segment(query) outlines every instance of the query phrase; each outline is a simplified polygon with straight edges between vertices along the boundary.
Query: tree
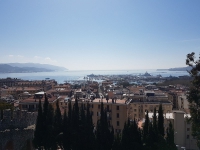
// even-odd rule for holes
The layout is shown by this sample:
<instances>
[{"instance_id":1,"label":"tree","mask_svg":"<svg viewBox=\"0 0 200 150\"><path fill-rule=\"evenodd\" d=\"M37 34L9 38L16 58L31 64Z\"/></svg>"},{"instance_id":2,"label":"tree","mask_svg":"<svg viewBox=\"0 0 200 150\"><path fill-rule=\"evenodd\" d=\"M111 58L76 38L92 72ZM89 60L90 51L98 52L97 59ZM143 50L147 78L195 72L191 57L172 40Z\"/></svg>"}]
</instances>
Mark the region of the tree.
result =
<instances>
[{"instance_id":1,"label":"tree","mask_svg":"<svg viewBox=\"0 0 200 150\"><path fill-rule=\"evenodd\" d=\"M63 141L62 139L63 143L63 146L65 150L71 150L72 140L71 142L72 127L72 118L71 120L72 114L71 101L69 101L68 106L68 116L65 109L63 121Z\"/></svg>"},{"instance_id":2,"label":"tree","mask_svg":"<svg viewBox=\"0 0 200 150\"><path fill-rule=\"evenodd\" d=\"M69 94L70 99L71 98L73 94L73 93L72 89Z\"/></svg>"},{"instance_id":3,"label":"tree","mask_svg":"<svg viewBox=\"0 0 200 150\"><path fill-rule=\"evenodd\" d=\"M129 118L127 122L127 123L124 124L124 128L122 133L122 137L121 144L123 149L130 150L128 149L135 150L141 150L142 148L143 143L142 145L142 143L141 134L135 119L134 120L133 122L130 122Z\"/></svg>"},{"instance_id":4,"label":"tree","mask_svg":"<svg viewBox=\"0 0 200 150\"><path fill-rule=\"evenodd\" d=\"M169 127L168 127L166 132L167 134L166 140L168 148L168 149L173 150L177 150L177 148L174 142L174 131L171 121L169 123Z\"/></svg>"},{"instance_id":5,"label":"tree","mask_svg":"<svg viewBox=\"0 0 200 150\"><path fill-rule=\"evenodd\" d=\"M43 117L42 123L43 121L43 133L42 138L43 136L42 142L43 140L43 145L44 149L56 149L57 147L55 140L54 129L54 110L52 106L52 105L49 104L48 98L45 92L45 98L43 106L43 112L42 119Z\"/></svg>"},{"instance_id":6,"label":"tree","mask_svg":"<svg viewBox=\"0 0 200 150\"><path fill-rule=\"evenodd\" d=\"M130 138L134 139L132 141L134 144L133 150L142 150L143 142L142 144L141 134L135 119L134 120L134 121L131 127L133 128L133 137Z\"/></svg>"},{"instance_id":7,"label":"tree","mask_svg":"<svg viewBox=\"0 0 200 150\"><path fill-rule=\"evenodd\" d=\"M70 150L70 145L69 141L70 137L69 128L69 124L67 114L65 109L63 119L63 130L62 128L63 132L63 137L62 141L64 149L66 150Z\"/></svg>"},{"instance_id":8,"label":"tree","mask_svg":"<svg viewBox=\"0 0 200 150\"><path fill-rule=\"evenodd\" d=\"M121 150L122 149L121 144L121 138L119 134L115 135L115 136L112 148L112 150Z\"/></svg>"},{"instance_id":9,"label":"tree","mask_svg":"<svg viewBox=\"0 0 200 150\"><path fill-rule=\"evenodd\" d=\"M149 119L148 112L147 110L145 117L145 121L143 129L143 142L145 143L148 135L149 133L149 121L150 123Z\"/></svg>"},{"instance_id":10,"label":"tree","mask_svg":"<svg viewBox=\"0 0 200 150\"><path fill-rule=\"evenodd\" d=\"M165 133L164 135L164 118L163 113L162 104L160 104L158 112L158 131L160 135L164 137Z\"/></svg>"},{"instance_id":11,"label":"tree","mask_svg":"<svg viewBox=\"0 0 200 150\"><path fill-rule=\"evenodd\" d=\"M200 60L200 55L199 57L196 61L195 58L195 54L193 51L192 53L187 55L186 64L187 65L191 67L191 69L192 70L188 71L190 75L192 78L192 80L188 95L187 97L189 104L190 113L191 117L189 120L192 124L192 135L196 138L198 147L200 148L200 100L199 102L200 96Z\"/></svg>"},{"instance_id":12,"label":"tree","mask_svg":"<svg viewBox=\"0 0 200 150\"><path fill-rule=\"evenodd\" d=\"M107 111L104 109L103 102L101 104L101 109L100 116L101 114L100 118L97 123L97 131L96 133L97 145L96 149L103 150L110 150L112 146L113 143L112 138L113 140L112 136L113 137L112 135L112 131L110 131L109 126L109 124L107 118Z\"/></svg>"},{"instance_id":13,"label":"tree","mask_svg":"<svg viewBox=\"0 0 200 150\"><path fill-rule=\"evenodd\" d=\"M71 139L72 149L77 150L78 150L80 145L79 144L80 138L79 134L80 128L79 129L80 117L79 111L78 100L76 96L75 102L73 106L71 121Z\"/></svg>"},{"instance_id":14,"label":"tree","mask_svg":"<svg viewBox=\"0 0 200 150\"><path fill-rule=\"evenodd\" d=\"M56 103L56 108L54 118L54 129L53 133L54 131L54 136L58 136L62 131L62 119L61 112L59 106L58 99ZM60 141L57 139L54 140L59 143L57 144L61 146L61 141Z\"/></svg>"},{"instance_id":15,"label":"tree","mask_svg":"<svg viewBox=\"0 0 200 150\"><path fill-rule=\"evenodd\" d=\"M36 125L34 133L34 138L33 142L35 147L36 148L40 149L43 144L43 119L41 100L39 100L38 110L38 114L37 118Z\"/></svg>"},{"instance_id":16,"label":"tree","mask_svg":"<svg viewBox=\"0 0 200 150\"><path fill-rule=\"evenodd\" d=\"M48 149L56 149L57 147L56 143L55 142L55 136L53 130L54 132L54 124L53 126L54 120L54 110L52 106L53 105L49 105L48 107L48 111L46 119L46 125L47 123L45 133L46 134L45 137L44 142L45 140L45 144L44 146Z\"/></svg>"},{"instance_id":17,"label":"tree","mask_svg":"<svg viewBox=\"0 0 200 150\"><path fill-rule=\"evenodd\" d=\"M130 122L129 117L127 121L127 122L124 123L124 127L122 132L121 145L124 149L128 149L129 147L129 142L130 138L129 134L130 134L129 130Z\"/></svg>"},{"instance_id":18,"label":"tree","mask_svg":"<svg viewBox=\"0 0 200 150\"><path fill-rule=\"evenodd\" d=\"M156 133L157 131L157 119L156 112L156 108L154 108L153 121L153 129Z\"/></svg>"},{"instance_id":19,"label":"tree","mask_svg":"<svg viewBox=\"0 0 200 150\"><path fill-rule=\"evenodd\" d=\"M90 105L91 104L87 103L86 116L86 125L85 129L86 135L86 144L87 142L86 146L87 145L86 149L90 149L91 150L95 149L95 139L94 130L94 126L92 116L92 114L90 110Z\"/></svg>"},{"instance_id":20,"label":"tree","mask_svg":"<svg viewBox=\"0 0 200 150\"><path fill-rule=\"evenodd\" d=\"M109 97L107 94L106 99L106 100L108 104Z\"/></svg>"}]
</instances>

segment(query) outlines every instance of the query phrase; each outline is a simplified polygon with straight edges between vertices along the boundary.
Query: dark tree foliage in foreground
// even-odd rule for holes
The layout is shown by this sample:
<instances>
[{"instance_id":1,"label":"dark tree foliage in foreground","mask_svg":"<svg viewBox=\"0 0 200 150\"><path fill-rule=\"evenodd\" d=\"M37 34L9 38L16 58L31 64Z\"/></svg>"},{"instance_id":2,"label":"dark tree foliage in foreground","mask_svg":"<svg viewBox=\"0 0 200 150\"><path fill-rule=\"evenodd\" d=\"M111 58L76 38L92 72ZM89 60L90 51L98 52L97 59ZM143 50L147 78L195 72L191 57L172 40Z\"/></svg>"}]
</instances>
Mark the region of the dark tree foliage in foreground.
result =
<instances>
[{"instance_id":1,"label":"dark tree foliage in foreground","mask_svg":"<svg viewBox=\"0 0 200 150\"><path fill-rule=\"evenodd\" d=\"M77 97L73 106L72 105L70 100L68 103L68 112L65 111L62 117L59 107L59 103L57 101L55 111L49 103L46 95L42 110L42 106L41 101L39 101L38 115L36 125L33 143L34 141L35 148L39 149L52 150L60 148L66 150L78 150L82 149L93 150L161 150L159 149L166 150L171 149L176 150L176 147L174 143L174 131L170 122L169 127L167 130L167 135L166 140L163 136L163 134L159 128L163 127L163 121L158 116L163 114L161 113L156 117L156 110L154 109L153 123L152 121L151 123L147 112L145 116L145 121L144 125L143 130L139 128L135 118L132 122L128 119L124 126L122 134L116 133L114 137L114 130L112 125L110 125L109 118L107 114L107 109L104 109L104 105L105 104L101 103L101 109L99 118L95 131L92 118L92 113L90 110L90 103L82 104L78 103L78 99ZM162 106L160 106L159 111L162 112ZM159 120L161 121L159 126Z\"/></svg>"},{"instance_id":2,"label":"dark tree foliage in foreground","mask_svg":"<svg viewBox=\"0 0 200 150\"><path fill-rule=\"evenodd\" d=\"M39 100L38 111L38 115L37 117L35 130L34 134L34 138L33 142L36 148L41 148L39 147L43 146L42 138L43 136L43 119L41 100Z\"/></svg>"},{"instance_id":3,"label":"dark tree foliage in foreground","mask_svg":"<svg viewBox=\"0 0 200 150\"><path fill-rule=\"evenodd\" d=\"M112 147L113 142L114 138L114 134L112 130L112 133L109 128L110 128L109 123L107 116L107 112L105 108L104 110L103 101L101 104L100 118L97 123L97 129L96 133L97 147L95 147L99 150L110 150Z\"/></svg>"},{"instance_id":4,"label":"dark tree foliage in foreground","mask_svg":"<svg viewBox=\"0 0 200 150\"><path fill-rule=\"evenodd\" d=\"M192 133L195 138L196 138L198 147L200 148L200 55L198 59L195 59L195 54L193 51L192 53L187 55L186 64L187 65L191 67L191 69L192 70L188 71L190 75L192 78L191 84L188 95L187 100L188 98L190 113L191 117L189 121L191 121L192 125Z\"/></svg>"},{"instance_id":5,"label":"dark tree foliage in foreground","mask_svg":"<svg viewBox=\"0 0 200 150\"><path fill-rule=\"evenodd\" d=\"M162 105L160 104L158 112L158 131L160 135L164 137L165 134L163 133L165 132L164 129L164 119Z\"/></svg>"},{"instance_id":6,"label":"dark tree foliage in foreground","mask_svg":"<svg viewBox=\"0 0 200 150\"><path fill-rule=\"evenodd\" d=\"M167 145L170 150L176 150L177 148L174 142L174 130L171 122L170 120L169 127L167 129L167 135L166 139Z\"/></svg>"},{"instance_id":7,"label":"dark tree foliage in foreground","mask_svg":"<svg viewBox=\"0 0 200 150\"><path fill-rule=\"evenodd\" d=\"M177 150L177 149L176 145L174 148L174 136L172 124L169 124L169 126L167 132L167 137L165 140L164 133L164 118L163 114L162 105L160 105L158 112L158 117L156 117L156 109L154 109L153 121L151 122L149 121L148 112L146 113L144 126L143 129L143 149L146 150L168 150L170 149ZM171 138L170 141L171 142L168 142L169 138Z\"/></svg>"}]
</instances>

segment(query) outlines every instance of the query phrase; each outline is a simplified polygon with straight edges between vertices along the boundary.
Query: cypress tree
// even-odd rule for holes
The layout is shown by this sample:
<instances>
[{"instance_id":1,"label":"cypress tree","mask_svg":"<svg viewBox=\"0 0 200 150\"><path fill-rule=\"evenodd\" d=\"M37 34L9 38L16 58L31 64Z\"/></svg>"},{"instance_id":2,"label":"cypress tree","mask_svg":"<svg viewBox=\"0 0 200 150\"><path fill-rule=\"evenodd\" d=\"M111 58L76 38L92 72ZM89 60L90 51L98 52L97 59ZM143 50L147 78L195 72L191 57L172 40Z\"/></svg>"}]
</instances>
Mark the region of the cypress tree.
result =
<instances>
[{"instance_id":1,"label":"cypress tree","mask_svg":"<svg viewBox=\"0 0 200 150\"><path fill-rule=\"evenodd\" d=\"M146 137L145 149L150 150L154 150L154 149L157 150L157 148L155 149L155 145L154 140L155 136L154 138L153 126L151 122L149 122L148 129L148 133Z\"/></svg>"},{"instance_id":2,"label":"cypress tree","mask_svg":"<svg viewBox=\"0 0 200 150\"><path fill-rule=\"evenodd\" d=\"M71 148L68 148L70 144L68 142L69 137L70 139L69 135L70 135L68 132L69 127L67 114L65 109L63 119L63 125L62 129L63 133L62 144L63 142L63 147L65 150L69 150Z\"/></svg>"},{"instance_id":3,"label":"cypress tree","mask_svg":"<svg viewBox=\"0 0 200 150\"><path fill-rule=\"evenodd\" d=\"M173 129L171 121L169 123L169 127L167 129L167 135L166 140L168 148L168 149L173 150L177 150L177 148L174 142L174 129Z\"/></svg>"},{"instance_id":4,"label":"cypress tree","mask_svg":"<svg viewBox=\"0 0 200 150\"><path fill-rule=\"evenodd\" d=\"M46 95L46 92L45 94L45 100L43 106L43 132L44 130L43 139L43 145L45 149L49 149L46 147L48 147L48 143L47 139L48 133L49 132L48 129L48 122L47 118L49 105L48 99Z\"/></svg>"},{"instance_id":5,"label":"cypress tree","mask_svg":"<svg viewBox=\"0 0 200 150\"><path fill-rule=\"evenodd\" d=\"M129 141L130 137L129 139L129 133L130 135L129 130L130 122L128 118L127 122L124 123L124 127L122 133L121 144L124 149L128 149Z\"/></svg>"},{"instance_id":6,"label":"cypress tree","mask_svg":"<svg viewBox=\"0 0 200 150\"><path fill-rule=\"evenodd\" d=\"M79 150L80 149L87 149L87 144L89 144L85 141L87 141L87 134L88 134L86 130L86 125L87 127L86 120L86 116L84 106L82 102L81 106L80 113L79 130L79 140L78 138L79 142L78 142L80 146Z\"/></svg>"},{"instance_id":7,"label":"cypress tree","mask_svg":"<svg viewBox=\"0 0 200 150\"><path fill-rule=\"evenodd\" d=\"M109 97L107 94L106 99L106 100L108 104Z\"/></svg>"},{"instance_id":8,"label":"cypress tree","mask_svg":"<svg viewBox=\"0 0 200 150\"><path fill-rule=\"evenodd\" d=\"M53 123L54 119L53 121L54 115L54 110L51 104L50 106L49 104L48 108L48 112L46 120L47 125L46 132L45 147L48 149L56 149L57 147L55 141L55 135L53 134L54 128Z\"/></svg>"},{"instance_id":9,"label":"cypress tree","mask_svg":"<svg viewBox=\"0 0 200 150\"><path fill-rule=\"evenodd\" d=\"M49 103L48 99L46 95L46 92L45 94L45 98L43 106L43 132L44 130L43 138L44 144L43 142L44 149L49 149L53 147L56 148L54 147L58 148L55 145L55 141L50 138L54 135L51 136L51 135L53 131L53 120L54 114L52 106L49 105Z\"/></svg>"},{"instance_id":10,"label":"cypress tree","mask_svg":"<svg viewBox=\"0 0 200 150\"><path fill-rule=\"evenodd\" d=\"M53 132L55 137L57 137L62 131L62 119L61 112L59 106L59 104L58 99L56 103L56 108L54 118L54 128ZM61 146L61 142L60 139L56 138L58 139L55 138L56 143L60 146Z\"/></svg>"},{"instance_id":11,"label":"cypress tree","mask_svg":"<svg viewBox=\"0 0 200 150\"><path fill-rule=\"evenodd\" d=\"M157 119L156 112L156 108L154 108L153 121L153 129L156 133L157 131Z\"/></svg>"},{"instance_id":12,"label":"cypress tree","mask_svg":"<svg viewBox=\"0 0 200 150\"><path fill-rule=\"evenodd\" d=\"M95 139L94 130L94 126L92 118L92 114L90 110L90 105L91 104L87 103L86 118L86 128L85 126L86 136L85 134L86 138L86 143L87 143L86 147L87 145L86 149L94 150L95 148Z\"/></svg>"},{"instance_id":13,"label":"cypress tree","mask_svg":"<svg viewBox=\"0 0 200 150\"><path fill-rule=\"evenodd\" d=\"M97 131L96 135L97 141L97 149L102 150L110 150L112 146L113 142L110 137L111 137L111 133L109 129L107 117L107 113L105 109L104 111L103 101L101 104L101 114L100 118L97 123Z\"/></svg>"},{"instance_id":14,"label":"cypress tree","mask_svg":"<svg viewBox=\"0 0 200 150\"><path fill-rule=\"evenodd\" d=\"M70 111L72 111L71 106L71 101L69 101L68 106L68 117L66 111L66 109L64 113L63 124L63 141L62 139L63 143L63 146L65 150L71 150L71 143L72 145L71 139L71 135L72 127L71 116L72 112Z\"/></svg>"},{"instance_id":15,"label":"cypress tree","mask_svg":"<svg viewBox=\"0 0 200 150\"><path fill-rule=\"evenodd\" d=\"M113 146L112 145L112 150L122 150L121 142L121 138L119 134L117 134L114 139Z\"/></svg>"},{"instance_id":16,"label":"cypress tree","mask_svg":"<svg viewBox=\"0 0 200 150\"><path fill-rule=\"evenodd\" d=\"M160 135L164 137L164 118L163 113L162 104L160 104L158 112L158 131Z\"/></svg>"},{"instance_id":17,"label":"cypress tree","mask_svg":"<svg viewBox=\"0 0 200 150\"><path fill-rule=\"evenodd\" d=\"M80 138L79 135L80 127L79 129L79 124L80 122L79 121L80 117L78 104L78 100L76 97L75 102L73 106L71 121L71 126L72 124L71 128L72 126L71 133L71 137L72 141L71 139L72 145L72 149L74 150L78 150L80 145L79 144L80 139L78 138Z\"/></svg>"},{"instance_id":18,"label":"cypress tree","mask_svg":"<svg viewBox=\"0 0 200 150\"><path fill-rule=\"evenodd\" d=\"M47 116L48 110L48 106L49 104L48 99L46 95L46 92L45 94L45 98L43 106L43 118L44 116L43 120L44 118L44 123L47 123L45 121Z\"/></svg>"},{"instance_id":19,"label":"cypress tree","mask_svg":"<svg viewBox=\"0 0 200 150\"><path fill-rule=\"evenodd\" d=\"M41 149L41 147L43 144L43 137L42 139L43 135L43 119L41 100L39 100L38 110L38 114L37 118L36 125L34 133L34 140L33 140L35 148Z\"/></svg>"},{"instance_id":20,"label":"cypress tree","mask_svg":"<svg viewBox=\"0 0 200 150\"><path fill-rule=\"evenodd\" d=\"M133 138L134 145L133 150L142 150L143 145L142 142L140 131L137 124L135 119L134 118L133 127L133 137L130 138Z\"/></svg>"},{"instance_id":21,"label":"cypress tree","mask_svg":"<svg viewBox=\"0 0 200 150\"><path fill-rule=\"evenodd\" d=\"M142 145L141 134L135 119L133 119L135 120L131 123L128 118L128 120L126 124L125 122L124 127L122 134L122 138L121 143L123 149L127 150L131 149L132 150L140 150L142 149Z\"/></svg>"},{"instance_id":22,"label":"cypress tree","mask_svg":"<svg viewBox=\"0 0 200 150\"><path fill-rule=\"evenodd\" d=\"M148 112L147 110L145 117L145 121L143 129L143 139L144 145L146 142L146 140L149 133L149 121L150 123L149 119Z\"/></svg>"}]
</instances>

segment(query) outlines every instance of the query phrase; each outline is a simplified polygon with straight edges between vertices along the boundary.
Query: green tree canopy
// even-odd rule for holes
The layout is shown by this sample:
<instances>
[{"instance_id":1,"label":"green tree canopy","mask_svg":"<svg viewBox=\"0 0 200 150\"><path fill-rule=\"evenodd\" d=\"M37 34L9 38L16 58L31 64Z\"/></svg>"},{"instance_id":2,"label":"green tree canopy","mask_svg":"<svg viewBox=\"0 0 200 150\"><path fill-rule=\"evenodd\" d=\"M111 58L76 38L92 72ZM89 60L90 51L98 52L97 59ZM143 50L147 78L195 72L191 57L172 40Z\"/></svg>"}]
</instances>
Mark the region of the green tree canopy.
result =
<instances>
[{"instance_id":1,"label":"green tree canopy","mask_svg":"<svg viewBox=\"0 0 200 150\"><path fill-rule=\"evenodd\" d=\"M187 65L191 67L191 69L192 70L188 71L193 80L192 79L191 84L187 98L189 103L190 114L191 116L190 120L192 124L192 133L195 138L196 138L198 147L200 148L200 55L198 59L195 59L195 53L193 52L187 55L186 64Z\"/></svg>"}]
</instances>

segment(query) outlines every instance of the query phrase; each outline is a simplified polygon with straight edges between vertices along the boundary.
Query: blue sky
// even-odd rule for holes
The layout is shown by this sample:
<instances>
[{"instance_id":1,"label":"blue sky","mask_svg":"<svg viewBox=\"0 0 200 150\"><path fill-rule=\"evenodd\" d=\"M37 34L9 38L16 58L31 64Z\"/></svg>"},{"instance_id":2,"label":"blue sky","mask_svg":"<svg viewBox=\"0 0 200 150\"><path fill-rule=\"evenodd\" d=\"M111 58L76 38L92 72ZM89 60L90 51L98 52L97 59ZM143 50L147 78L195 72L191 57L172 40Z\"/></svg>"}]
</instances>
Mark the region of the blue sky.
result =
<instances>
[{"instance_id":1,"label":"blue sky","mask_svg":"<svg viewBox=\"0 0 200 150\"><path fill-rule=\"evenodd\" d=\"M185 61L187 53L195 52L197 57L200 51L200 0L193 1L185 0L178 1L170 0L146 0L142 1L138 0L41 0L0 0L0 63L17 62L29 62L51 64L65 67L71 70L117 70L140 69L150 69L180 67L185 66Z\"/></svg>"}]
</instances>

